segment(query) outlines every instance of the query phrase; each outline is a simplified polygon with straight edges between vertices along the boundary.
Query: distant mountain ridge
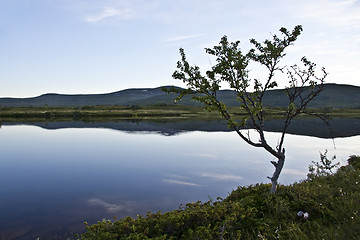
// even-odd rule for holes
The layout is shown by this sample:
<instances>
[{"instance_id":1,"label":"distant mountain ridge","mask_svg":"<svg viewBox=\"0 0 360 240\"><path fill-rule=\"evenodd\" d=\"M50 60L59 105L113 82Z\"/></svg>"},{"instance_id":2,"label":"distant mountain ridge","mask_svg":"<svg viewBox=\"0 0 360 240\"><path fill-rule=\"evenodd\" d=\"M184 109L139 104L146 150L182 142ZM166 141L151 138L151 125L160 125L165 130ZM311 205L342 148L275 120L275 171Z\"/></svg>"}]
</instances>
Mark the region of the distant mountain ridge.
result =
<instances>
[{"instance_id":1,"label":"distant mountain ridge","mask_svg":"<svg viewBox=\"0 0 360 240\"><path fill-rule=\"evenodd\" d=\"M132 105L137 105L174 104L175 94L167 94L162 91L162 87L153 88L128 89L111 93L103 94L80 94L74 95L49 93L37 97L27 98L0 98L0 105L4 107L22 107L51 106L59 107L61 106L76 107L96 105L119 105L123 106ZM360 108L360 87L350 85L330 84L325 84L323 92L313 101L309 107L314 107L327 108L331 107L336 108ZM285 91L281 89L271 90L266 92L264 98L264 104L268 106L278 106L282 107L287 106L287 101ZM235 92L228 90L220 90L218 95L222 102L230 106L238 106L235 96ZM187 96L177 104L188 105L192 106L201 104L192 100L191 97Z\"/></svg>"}]
</instances>

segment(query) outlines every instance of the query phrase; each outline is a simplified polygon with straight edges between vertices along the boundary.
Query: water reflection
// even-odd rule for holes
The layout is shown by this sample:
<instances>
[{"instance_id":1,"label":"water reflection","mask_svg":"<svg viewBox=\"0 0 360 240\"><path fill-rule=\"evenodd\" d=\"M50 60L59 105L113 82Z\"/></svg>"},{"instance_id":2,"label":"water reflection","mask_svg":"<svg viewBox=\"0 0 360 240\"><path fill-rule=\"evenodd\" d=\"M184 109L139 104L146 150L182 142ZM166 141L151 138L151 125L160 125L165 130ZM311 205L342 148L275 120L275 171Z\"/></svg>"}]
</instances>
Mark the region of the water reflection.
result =
<instances>
[{"instance_id":1,"label":"water reflection","mask_svg":"<svg viewBox=\"0 0 360 240\"><path fill-rule=\"evenodd\" d=\"M46 129L33 126L8 124L4 123L0 131L0 149L1 153L0 186L2 193L0 197L0 236L5 239L37 239L63 238L73 232L83 231L83 222L93 223L104 218L134 216L151 211L167 211L175 209L182 203L225 196L239 185L247 185L259 182L268 182L267 178L274 170L269 162L273 158L264 151L255 149L243 143L237 135L226 132L182 131L183 134L170 137L147 131L153 125L140 122L141 128L148 127L145 132L116 131L102 128L54 128L50 131ZM280 182L286 184L306 178L308 164L313 160L318 160L318 151L330 150L330 154L336 154L339 160L345 161L350 154L360 154L359 150L360 136L335 139L337 150L333 150L333 140L304 136L288 135L286 140L287 160ZM269 141L277 144L278 134L268 132ZM42 123L51 125L60 123ZM130 123L136 126L140 123Z\"/></svg>"},{"instance_id":2,"label":"water reflection","mask_svg":"<svg viewBox=\"0 0 360 240\"><path fill-rule=\"evenodd\" d=\"M231 131L227 126L226 122L222 120L202 120L204 121L189 119L159 119L157 120L128 120L108 121L108 120L92 122L93 121L65 121L43 122L25 122L21 124L37 126L47 129L78 128L103 128L117 130L134 133L135 132L148 132L161 134L167 136L171 136L190 131L194 131L215 132L220 131L227 132ZM292 134L318 137L325 138L331 138L355 136L360 135L360 118L335 118L329 119L326 123L322 120L318 118L304 118L300 119L294 119L288 129L288 133ZM266 121L265 130L269 132L282 132L284 122L281 120L274 119ZM4 125L18 125L21 123L17 122L13 123L5 122Z\"/></svg>"}]
</instances>

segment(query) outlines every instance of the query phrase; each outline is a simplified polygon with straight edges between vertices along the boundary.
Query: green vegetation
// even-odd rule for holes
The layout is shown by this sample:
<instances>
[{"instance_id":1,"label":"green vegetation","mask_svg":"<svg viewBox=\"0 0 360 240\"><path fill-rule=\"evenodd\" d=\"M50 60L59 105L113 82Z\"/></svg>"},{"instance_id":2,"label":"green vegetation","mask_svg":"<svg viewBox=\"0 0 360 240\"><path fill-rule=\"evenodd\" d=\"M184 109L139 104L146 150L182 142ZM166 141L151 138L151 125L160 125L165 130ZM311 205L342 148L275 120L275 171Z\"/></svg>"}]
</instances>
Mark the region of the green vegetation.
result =
<instances>
[{"instance_id":1,"label":"green vegetation","mask_svg":"<svg viewBox=\"0 0 360 240\"><path fill-rule=\"evenodd\" d=\"M200 110L196 107L168 106L159 105L149 106L140 106L136 105L126 106L86 106L80 107L6 107L0 108L0 120L11 120L20 119L24 120L28 119L49 120L62 120L71 119L75 120L98 119L135 119L154 118L177 117L183 117L190 116Z\"/></svg>"},{"instance_id":2,"label":"green vegetation","mask_svg":"<svg viewBox=\"0 0 360 240\"><path fill-rule=\"evenodd\" d=\"M201 120L221 119L217 112L206 112L203 107L197 106L174 105L158 104L157 105L145 106L134 105L128 106L92 106L86 105L82 107L51 107L47 106L43 107L0 107L0 121L4 121L15 122L20 120L23 121L44 121L83 120L101 120L132 119L187 118L193 118ZM326 113L329 117L360 117L360 109L341 109L330 108L326 109L307 109L316 114L322 114ZM264 113L271 119L282 119L286 112L287 108L277 107L268 107L264 109ZM246 113L238 108L236 107L229 107L229 112L240 118ZM301 117L310 117L305 115Z\"/></svg>"},{"instance_id":3,"label":"green vegetation","mask_svg":"<svg viewBox=\"0 0 360 240\"><path fill-rule=\"evenodd\" d=\"M265 39L263 43L251 38L252 47L245 53L240 46L240 41L229 42L227 36L222 37L218 45L211 48L205 48L206 53L217 62L207 71L201 71L199 66L190 64L183 48L179 48L180 59L177 63L177 67L172 76L176 79L186 84L186 89L176 87L164 88L164 92L171 94L178 94L174 101L180 101L186 96L204 105L207 111L217 111L226 122L229 128L236 132L241 139L251 146L265 150L275 158L271 163L274 167L274 172L269 178L272 184L270 192L275 194L278 184L278 180L285 162L285 136L296 118L307 114L320 116L328 126L327 115L309 111L309 107L320 106L312 103L326 90L324 83L328 74L324 68L318 71L316 65L305 57L301 58L302 65L295 64L288 66L283 65L282 61L286 54L286 49L295 43L303 30L302 25L297 25L291 32L284 28L279 29L280 35L273 34L271 39ZM279 106L284 107L275 116L280 118L281 134L276 144L270 144L265 133L265 128L274 112L265 108L270 106ZM230 102L236 102L243 113L235 114L229 110L230 105L223 100L230 97ZM277 91L278 82L282 78L287 78L285 89ZM263 77L255 77L250 73L254 70L264 69ZM250 127L255 130L256 137L251 136L242 130ZM225 87L231 95L224 98L224 93L220 90ZM272 95L275 101L268 101L267 94L278 92ZM268 104L271 102L276 104Z\"/></svg>"},{"instance_id":4,"label":"green vegetation","mask_svg":"<svg viewBox=\"0 0 360 240\"><path fill-rule=\"evenodd\" d=\"M100 239L104 240L125 239L312 239L360 239L360 156L351 156L348 161L348 165L340 168L335 174L331 174L334 163L328 160L325 153L318 165L312 166L311 177L304 181L288 186L279 186L276 194L269 194L270 184L259 184L247 187L240 187L234 191L225 199L203 203L199 202L187 204L174 211L165 213L148 213L146 217L126 218L114 221L106 220L101 221L96 224L86 227L87 231L78 238L85 240ZM299 211L306 212L310 215L306 218L296 216Z\"/></svg>"}]
</instances>

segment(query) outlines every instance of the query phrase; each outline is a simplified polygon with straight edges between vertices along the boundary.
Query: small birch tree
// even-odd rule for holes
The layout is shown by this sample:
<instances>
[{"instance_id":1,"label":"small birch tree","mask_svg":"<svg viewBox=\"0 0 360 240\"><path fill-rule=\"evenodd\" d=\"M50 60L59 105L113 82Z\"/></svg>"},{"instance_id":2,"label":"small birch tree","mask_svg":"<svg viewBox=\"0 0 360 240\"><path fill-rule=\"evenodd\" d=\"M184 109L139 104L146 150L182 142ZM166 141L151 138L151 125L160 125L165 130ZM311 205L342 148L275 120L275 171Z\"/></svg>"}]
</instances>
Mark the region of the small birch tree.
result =
<instances>
[{"instance_id":1,"label":"small birch tree","mask_svg":"<svg viewBox=\"0 0 360 240\"><path fill-rule=\"evenodd\" d=\"M183 81L187 85L187 89L171 88L166 91L179 94L175 101L181 100L186 95L192 95L194 100L204 103L208 111L217 110L227 122L229 127L235 131L244 141L252 146L265 149L278 160L270 162L276 167L272 176L268 178L272 181L271 192L275 194L279 177L285 162L285 150L284 146L285 135L292 120L300 114L306 113L306 108L310 102L316 98L323 89L324 78L328 75L323 67L321 77L316 76L315 71L316 65L303 56L301 60L303 66L294 65L287 67L280 66L280 62L285 55L285 49L295 42L302 31L302 26L298 25L291 32L284 28L279 29L281 36L273 35L271 40L266 40L260 43L254 39L249 40L254 47L244 55L239 46L240 41L229 42L226 36L222 37L219 45L212 48L205 48L206 52L216 58L216 65L203 76L198 66L191 66L187 60L184 49L180 49L181 60L177 64L177 69L173 74L173 78ZM287 74L288 84L285 89L288 102L288 106L283 121L282 131L277 146L271 146L266 140L264 132L264 126L266 118L264 111L264 93L278 86L277 82L274 78L275 74ZM217 94L224 82L235 93L234 97L239 102L239 106L246 114L239 119L235 118L218 98ZM265 67L267 73L265 79L250 79L248 66L250 62L254 62ZM256 130L258 137L258 141L254 141L249 134L243 131L246 125ZM248 91L251 85L254 91Z\"/></svg>"}]
</instances>

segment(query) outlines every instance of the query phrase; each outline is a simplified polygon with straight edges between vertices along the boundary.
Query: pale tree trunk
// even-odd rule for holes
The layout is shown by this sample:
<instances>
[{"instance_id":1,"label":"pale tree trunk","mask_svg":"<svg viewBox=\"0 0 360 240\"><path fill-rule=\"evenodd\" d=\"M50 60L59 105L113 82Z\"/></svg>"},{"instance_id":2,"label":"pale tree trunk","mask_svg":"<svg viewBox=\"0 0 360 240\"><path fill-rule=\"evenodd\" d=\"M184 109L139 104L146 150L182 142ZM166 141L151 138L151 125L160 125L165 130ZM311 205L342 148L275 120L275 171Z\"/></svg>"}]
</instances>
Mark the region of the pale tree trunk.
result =
<instances>
[{"instance_id":1,"label":"pale tree trunk","mask_svg":"<svg viewBox=\"0 0 360 240\"><path fill-rule=\"evenodd\" d=\"M270 179L272 184L270 192L273 193L275 193L277 188L278 183L277 179L278 181L279 176L284 165L285 159L285 154L283 153L278 157L278 161L276 162L270 162L275 166L275 170L272 177L271 178L269 176L269 180Z\"/></svg>"}]
</instances>

